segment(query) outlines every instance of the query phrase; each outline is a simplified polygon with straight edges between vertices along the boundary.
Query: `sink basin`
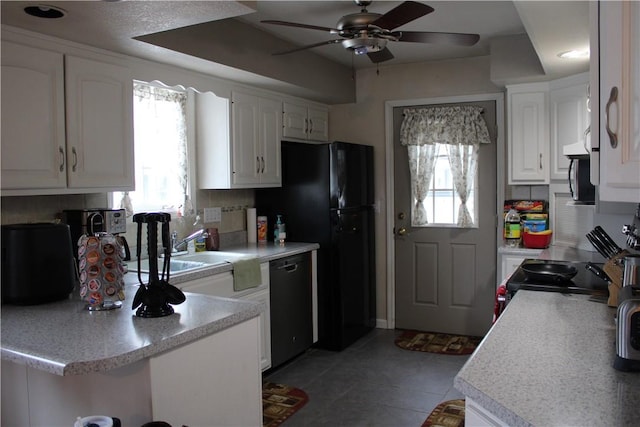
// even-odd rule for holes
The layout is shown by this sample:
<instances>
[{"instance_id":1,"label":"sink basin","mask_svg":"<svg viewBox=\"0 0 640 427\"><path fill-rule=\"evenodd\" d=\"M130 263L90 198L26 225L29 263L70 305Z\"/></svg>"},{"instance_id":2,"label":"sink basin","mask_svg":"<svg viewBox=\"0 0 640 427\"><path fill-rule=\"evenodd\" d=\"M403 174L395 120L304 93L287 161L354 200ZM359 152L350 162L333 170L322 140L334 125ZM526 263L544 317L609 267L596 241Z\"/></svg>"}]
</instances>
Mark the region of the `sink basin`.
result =
<instances>
[{"instance_id":1,"label":"sink basin","mask_svg":"<svg viewBox=\"0 0 640 427\"><path fill-rule=\"evenodd\" d=\"M211 251L204 252L200 252L193 254L188 254L172 257L172 261L175 260L182 260L190 262L199 262L204 263L210 265L214 265L228 262L232 262L239 259L248 257L247 255L229 252Z\"/></svg>"},{"instance_id":2,"label":"sink basin","mask_svg":"<svg viewBox=\"0 0 640 427\"><path fill-rule=\"evenodd\" d=\"M170 259L170 270L171 274L181 272L185 272L201 268L207 267L209 265L207 263L195 261L175 259ZM149 273L149 261L146 259L140 261L140 273ZM128 264L129 270L136 271L138 270L137 261ZM163 260L159 258L158 263L158 271L160 275L163 267Z\"/></svg>"},{"instance_id":3,"label":"sink basin","mask_svg":"<svg viewBox=\"0 0 640 427\"><path fill-rule=\"evenodd\" d=\"M235 253L212 251L191 254L179 255L171 258L170 263L170 274L182 273L203 268L224 264L247 256ZM149 263L147 259L141 260L140 273L149 273ZM128 264L128 270L134 271L138 271L137 261L133 261ZM158 258L158 270L161 275L164 260Z\"/></svg>"}]
</instances>

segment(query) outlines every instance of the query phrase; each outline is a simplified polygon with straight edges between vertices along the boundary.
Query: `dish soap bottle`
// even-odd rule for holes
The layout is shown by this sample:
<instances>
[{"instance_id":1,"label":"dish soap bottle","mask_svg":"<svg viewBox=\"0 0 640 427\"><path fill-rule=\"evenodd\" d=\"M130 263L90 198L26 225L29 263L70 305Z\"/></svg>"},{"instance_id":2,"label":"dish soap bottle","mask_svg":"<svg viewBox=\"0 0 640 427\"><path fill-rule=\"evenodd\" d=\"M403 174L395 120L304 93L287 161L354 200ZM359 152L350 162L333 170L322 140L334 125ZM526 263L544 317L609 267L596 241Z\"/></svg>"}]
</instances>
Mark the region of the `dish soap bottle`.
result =
<instances>
[{"instance_id":1,"label":"dish soap bottle","mask_svg":"<svg viewBox=\"0 0 640 427\"><path fill-rule=\"evenodd\" d=\"M277 215L277 218L276 223L274 227L274 240L277 244L279 241L279 233L282 223L282 215Z\"/></svg>"},{"instance_id":2,"label":"dish soap bottle","mask_svg":"<svg viewBox=\"0 0 640 427\"><path fill-rule=\"evenodd\" d=\"M512 206L505 216L504 221L504 230L505 246L515 248L519 246L521 234L520 216L515 208Z\"/></svg>"},{"instance_id":3,"label":"dish soap bottle","mask_svg":"<svg viewBox=\"0 0 640 427\"><path fill-rule=\"evenodd\" d=\"M206 251L206 238L205 234L202 234L196 238L194 244L195 248L195 252L201 252ZM205 231L204 230L204 225L199 214L197 214L196 219L194 223L194 232L201 230Z\"/></svg>"}]
</instances>

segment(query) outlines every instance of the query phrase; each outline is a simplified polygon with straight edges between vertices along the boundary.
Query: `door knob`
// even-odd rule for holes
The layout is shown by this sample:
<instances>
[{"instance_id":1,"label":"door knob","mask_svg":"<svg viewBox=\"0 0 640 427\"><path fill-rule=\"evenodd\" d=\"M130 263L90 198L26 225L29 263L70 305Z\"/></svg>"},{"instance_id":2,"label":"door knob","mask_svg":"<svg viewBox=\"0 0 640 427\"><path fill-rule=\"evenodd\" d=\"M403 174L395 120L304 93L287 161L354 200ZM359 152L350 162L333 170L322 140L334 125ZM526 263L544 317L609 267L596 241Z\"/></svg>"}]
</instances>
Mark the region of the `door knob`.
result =
<instances>
[{"instance_id":1,"label":"door knob","mask_svg":"<svg viewBox=\"0 0 640 427\"><path fill-rule=\"evenodd\" d=\"M397 233L399 236L403 236L407 234L407 232L406 228L402 227L398 229Z\"/></svg>"}]
</instances>

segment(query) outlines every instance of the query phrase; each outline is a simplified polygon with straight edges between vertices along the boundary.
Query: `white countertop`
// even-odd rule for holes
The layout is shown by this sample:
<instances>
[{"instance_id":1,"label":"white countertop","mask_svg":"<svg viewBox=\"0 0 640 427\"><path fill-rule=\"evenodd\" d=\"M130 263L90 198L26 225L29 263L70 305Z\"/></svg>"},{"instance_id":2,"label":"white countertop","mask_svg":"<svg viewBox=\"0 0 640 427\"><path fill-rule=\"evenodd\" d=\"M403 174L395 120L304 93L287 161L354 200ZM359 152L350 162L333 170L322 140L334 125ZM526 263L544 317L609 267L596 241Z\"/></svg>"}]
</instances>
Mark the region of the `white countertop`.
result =
<instances>
[{"instance_id":1,"label":"white countertop","mask_svg":"<svg viewBox=\"0 0 640 427\"><path fill-rule=\"evenodd\" d=\"M127 286L122 308L109 311L93 312L86 311L86 304L75 291L68 300L40 305L26 306L3 305L1 315L1 355L3 360L7 360L59 375L71 375L105 371L123 366L212 334L259 315L265 309L261 303L186 293L187 298L184 303L172 306L176 312L172 315L158 318L139 318L131 308L131 302L136 291L137 273L131 272L125 276ZM298 243L287 243L283 245L246 245L225 249L226 251L258 256L262 262L310 251L318 248L318 244ZM232 270L231 263L195 272L171 276L170 283L175 284L205 276Z\"/></svg>"},{"instance_id":2,"label":"white countertop","mask_svg":"<svg viewBox=\"0 0 640 427\"><path fill-rule=\"evenodd\" d=\"M454 387L510 426L546 426L559 425L582 426L618 426L637 425L640 420L640 406L637 401L640 394L640 372L628 373L616 371L612 366L615 354L615 328L614 321L615 309L591 300L589 296L545 292L519 291L477 349L454 379Z\"/></svg>"}]
</instances>

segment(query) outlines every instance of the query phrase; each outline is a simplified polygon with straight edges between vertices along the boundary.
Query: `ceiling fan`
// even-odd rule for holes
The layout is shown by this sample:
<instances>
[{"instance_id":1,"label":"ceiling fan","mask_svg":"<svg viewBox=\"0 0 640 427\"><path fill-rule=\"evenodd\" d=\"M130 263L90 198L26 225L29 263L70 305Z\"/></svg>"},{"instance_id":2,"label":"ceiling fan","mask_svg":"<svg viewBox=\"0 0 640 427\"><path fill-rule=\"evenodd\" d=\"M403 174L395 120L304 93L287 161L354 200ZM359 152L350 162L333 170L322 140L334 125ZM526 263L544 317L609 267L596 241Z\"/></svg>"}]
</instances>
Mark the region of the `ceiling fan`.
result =
<instances>
[{"instance_id":1,"label":"ceiling fan","mask_svg":"<svg viewBox=\"0 0 640 427\"><path fill-rule=\"evenodd\" d=\"M362 8L360 12L343 16L336 24L336 28L332 28L277 20L263 20L264 23L323 31L342 37L275 53L273 55L283 55L320 46L340 43L345 48L352 51L357 55L366 54L374 64L393 59L393 55L386 46L388 42L443 43L465 46L474 45L480 38L478 34L436 32L394 31L394 29L435 11L432 7L418 2L406 1L384 14L368 12L366 8L371 4L372 0L353 0L356 4Z\"/></svg>"}]
</instances>

